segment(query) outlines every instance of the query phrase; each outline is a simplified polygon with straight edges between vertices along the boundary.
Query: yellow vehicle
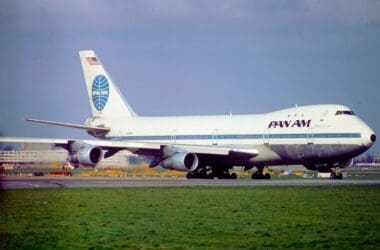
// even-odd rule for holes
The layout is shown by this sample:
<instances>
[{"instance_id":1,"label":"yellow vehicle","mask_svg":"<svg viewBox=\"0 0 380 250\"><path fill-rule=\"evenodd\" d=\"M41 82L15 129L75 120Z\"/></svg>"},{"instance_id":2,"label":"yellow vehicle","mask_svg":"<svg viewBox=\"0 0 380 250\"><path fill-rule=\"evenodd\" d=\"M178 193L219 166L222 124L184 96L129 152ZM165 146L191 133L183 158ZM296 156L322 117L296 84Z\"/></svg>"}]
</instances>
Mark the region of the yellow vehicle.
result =
<instances>
[{"instance_id":1,"label":"yellow vehicle","mask_svg":"<svg viewBox=\"0 0 380 250\"><path fill-rule=\"evenodd\" d=\"M301 177L302 177L303 173L300 171L296 171L294 174L294 176Z\"/></svg>"},{"instance_id":2,"label":"yellow vehicle","mask_svg":"<svg viewBox=\"0 0 380 250\"><path fill-rule=\"evenodd\" d=\"M275 171L273 169L269 169L267 168L263 170L263 171L264 176L267 172L270 176L274 176L275 175Z\"/></svg>"}]
</instances>

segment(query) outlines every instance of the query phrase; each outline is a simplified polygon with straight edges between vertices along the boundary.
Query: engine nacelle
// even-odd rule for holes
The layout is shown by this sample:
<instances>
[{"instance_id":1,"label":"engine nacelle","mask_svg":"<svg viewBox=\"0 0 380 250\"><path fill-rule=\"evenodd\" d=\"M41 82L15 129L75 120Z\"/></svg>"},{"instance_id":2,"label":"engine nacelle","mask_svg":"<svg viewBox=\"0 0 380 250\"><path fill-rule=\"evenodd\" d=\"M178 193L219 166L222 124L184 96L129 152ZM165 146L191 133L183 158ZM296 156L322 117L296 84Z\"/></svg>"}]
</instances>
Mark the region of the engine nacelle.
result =
<instances>
[{"instance_id":1,"label":"engine nacelle","mask_svg":"<svg viewBox=\"0 0 380 250\"><path fill-rule=\"evenodd\" d=\"M167 169L180 171L189 172L193 171L198 167L199 161L197 155L192 153L184 152L178 152L165 159L161 164L162 167Z\"/></svg>"},{"instance_id":2,"label":"engine nacelle","mask_svg":"<svg viewBox=\"0 0 380 250\"><path fill-rule=\"evenodd\" d=\"M70 151L68 158L69 161L73 163L78 163L89 166L94 166L96 165L103 159L104 153L102 149L98 147L94 147L86 144L73 144Z\"/></svg>"}]
</instances>

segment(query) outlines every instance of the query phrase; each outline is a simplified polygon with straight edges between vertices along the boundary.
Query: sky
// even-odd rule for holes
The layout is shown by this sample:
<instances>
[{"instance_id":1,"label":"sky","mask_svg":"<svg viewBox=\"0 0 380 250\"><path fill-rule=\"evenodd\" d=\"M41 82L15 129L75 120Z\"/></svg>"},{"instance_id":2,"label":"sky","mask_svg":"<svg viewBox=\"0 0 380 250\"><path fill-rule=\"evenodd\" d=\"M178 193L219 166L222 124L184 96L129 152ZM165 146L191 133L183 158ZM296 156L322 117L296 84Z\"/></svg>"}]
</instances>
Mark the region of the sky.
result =
<instances>
[{"instance_id":1,"label":"sky","mask_svg":"<svg viewBox=\"0 0 380 250\"><path fill-rule=\"evenodd\" d=\"M134 110L140 115L196 115L219 114L249 114L264 113L296 105L325 104L346 104L379 135L380 131L380 1L360 0L325 0L319 1L299 0L266 0L260 1L226 0L212 1L190 0L95 1L3 0L0 5L0 133L5 136L68 138L89 138L81 131L51 126L38 125L25 122L26 117L82 124L91 114L78 54L78 50L93 49ZM380 151L379 141L373 149Z\"/></svg>"}]
</instances>

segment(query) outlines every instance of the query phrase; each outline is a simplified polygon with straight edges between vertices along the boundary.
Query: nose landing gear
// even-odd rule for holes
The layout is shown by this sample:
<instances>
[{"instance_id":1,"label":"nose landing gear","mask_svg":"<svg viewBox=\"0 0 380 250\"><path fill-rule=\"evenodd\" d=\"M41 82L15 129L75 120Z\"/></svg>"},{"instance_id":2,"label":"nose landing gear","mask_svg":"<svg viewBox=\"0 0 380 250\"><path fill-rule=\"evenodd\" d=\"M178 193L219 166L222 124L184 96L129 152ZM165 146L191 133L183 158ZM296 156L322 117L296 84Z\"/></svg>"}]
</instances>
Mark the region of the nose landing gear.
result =
<instances>
[{"instance_id":1,"label":"nose landing gear","mask_svg":"<svg viewBox=\"0 0 380 250\"><path fill-rule=\"evenodd\" d=\"M343 179L343 177L342 170L338 167L334 168L331 168L330 179Z\"/></svg>"}]
</instances>

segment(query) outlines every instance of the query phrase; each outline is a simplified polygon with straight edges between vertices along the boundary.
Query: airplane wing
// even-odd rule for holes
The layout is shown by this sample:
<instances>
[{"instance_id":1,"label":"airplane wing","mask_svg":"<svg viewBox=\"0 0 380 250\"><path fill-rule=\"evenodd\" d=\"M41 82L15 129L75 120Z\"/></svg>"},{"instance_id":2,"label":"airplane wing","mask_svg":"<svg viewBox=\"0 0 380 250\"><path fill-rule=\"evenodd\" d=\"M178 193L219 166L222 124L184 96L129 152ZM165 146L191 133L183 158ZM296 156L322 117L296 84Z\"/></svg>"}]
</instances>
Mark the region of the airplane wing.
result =
<instances>
[{"instance_id":1,"label":"airplane wing","mask_svg":"<svg viewBox=\"0 0 380 250\"><path fill-rule=\"evenodd\" d=\"M243 156L256 157L260 152L256 149L245 149L229 147L205 146L192 145L172 144L167 144L144 142L129 142L123 141L101 140L89 140L67 139L34 138L12 137L0 137L0 142L17 143L31 143L50 144L66 148L73 142L77 142L102 148L108 150L127 150L137 154L143 154L141 152L146 151L145 155L149 155L148 151L151 151L153 156L155 156L154 151L161 151L165 147L170 147L181 150L196 154L208 154L212 155L235 156Z\"/></svg>"},{"instance_id":2,"label":"airplane wing","mask_svg":"<svg viewBox=\"0 0 380 250\"><path fill-rule=\"evenodd\" d=\"M214 156L224 156L232 159L251 158L259 155L259 151L256 149L246 149L230 147L189 145L173 144L167 144L144 142L133 142L105 140L88 140L66 139L31 138L0 137L0 142L17 143L31 143L50 144L64 148L70 152L72 151L73 144L77 144L79 149L84 148L90 149L93 148L100 148L105 151L104 156L106 159L121 150L127 150L133 153L146 156L159 157L164 158L168 154L173 154L179 152L185 152L194 154Z\"/></svg>"},{"instance_id":3,"label":"airplane wing","mask_svg":"<svg viewBox=\"0 0 380 250\"><path fill-rule=\"evenodd\" d=\"M192 145L174 144L165 144L146 142L130 142L120 141L98 140L84 140L83 142L87 144L95 145L103 148L110 149L118 149L122 150L125 149L130 151L136 154L146 155L157 156L157 153L163 151L164 147L169 147L173 149L172 151L185 151L190 153L199 154L203 154L219 156L244 157L255 157L259 155L259 151L256 149L245 149L229 147L205 146Z\"/></svg>"},{"instance_id":4,"label":"airplane wing","mask_svg":"<svg viewBox=\"0 0 380 250\"><path fill-rule=\"evenodd\" d=\"M67 123L58 122L52 121L41 120L35 119L26 119L26 121L27 121L44 124L60 126L65 127L74 128L78 129L85 130L88 132L99 133L107 134L110 130L109 128L99 127L90 126L82 125Z\"/></svg>"},{"instance_id":5,"label":"airplane wing","mask_svg":"<svg viewBox=\"0 0 380 250\"><path fill-rule=\"evenodd\" d=\"M44 144L49 144L64 148L70 151L70 146L74 143L101 148L105 150L114 150L112 151L128 150L136 154L138 150L146 150L157 151L161 149L160 144L151 144L130 142L126 142L103 140L90 140L68 139L63 139L41 138L35 138L13 137L0 137L0 143L21 143Z\"/></svg>"},{"instance_id":6,"label":"airplane wing","mask_svg":"<svg viewBox=\"0 0 380 250\"><path fill-rule=\"evenodd\" d=\"M75 165L80 164L87 166L96 166L104 158L108 158L122 150L127 150L135 154L143 156L150 160L149 167L155 167L161 165L163 168L180 171L191 172L195 171L200 165L213 164L217 166L222 162L232 167L234 165L245 165L250 159L259 155L258 149L245 149L241 148L211 145L195 145L173 144L167 144L147 142L119 141L111 140L83 140L61 139L27 138L10 138L2 137L0 142L17 143L36 143L51 144L63 148L68 151L67 159Z\"/></svg>"}]
</instances>

